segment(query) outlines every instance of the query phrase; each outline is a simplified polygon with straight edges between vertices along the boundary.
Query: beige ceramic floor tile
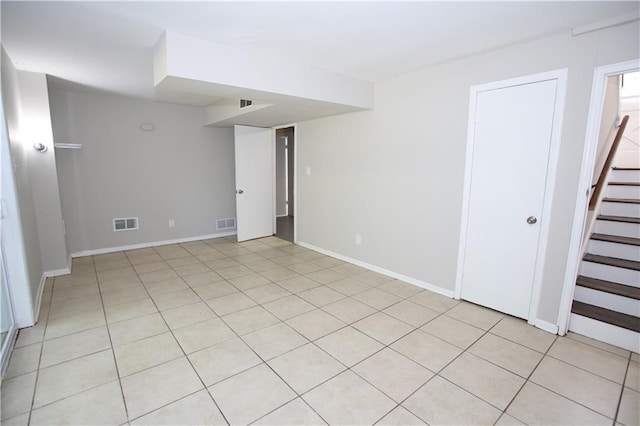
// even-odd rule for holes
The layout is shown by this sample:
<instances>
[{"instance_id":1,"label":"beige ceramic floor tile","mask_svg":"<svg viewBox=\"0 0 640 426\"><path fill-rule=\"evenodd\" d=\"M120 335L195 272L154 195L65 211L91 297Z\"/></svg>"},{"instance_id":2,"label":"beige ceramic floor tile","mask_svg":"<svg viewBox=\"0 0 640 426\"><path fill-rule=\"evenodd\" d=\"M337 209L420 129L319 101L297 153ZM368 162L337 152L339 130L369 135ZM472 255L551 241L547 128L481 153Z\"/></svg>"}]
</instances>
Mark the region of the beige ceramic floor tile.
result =
<instances>
[{"instance_id":1,"label":"beige ceramic floor tile","mask_svg":"<svg viewBox=\"0 0 640 426\"><path fill-rule=\"evenodd\" d=\"M182 277L186 277L186 276L204 273L211 272L211 269L203 263L195 263L190 265L178 266L173 268L176 273Z\"/></svg>"},{"instance_id":2,"label":"beige ceramic floor tile","mask_svg":"<svg viewBox=\"0 0 640 426\"><path fill-rule=\"evenodd\" d=\"M530 348L539 352L545 353L553 343L557 336L553 334L543 331L528 324L526 321L506 316L496 325L490 331L490 333L500 336L506 339Z\"/></svg>"},{"instance_id":3,"label":"beige ceramic floor tile","mask_svg":"<svg viewBox=\"0 0 640 426\"><path fill-rule=\"evenodd\" d=\"M314 389L303 396L304 400L330 424L373 424L388 413L394 408L395 402L352 372L346 371ZM359 407L355 411L353 407Z\"/></svg>"},{"instance_id":4,"label":"beige ceramic floor tile","mask_svg":"<svg viewBox=\"0 0 640 426\"><path fill-rule=\"evenodd\" d=\"M376 312L376 310L362 303L351 298L345 298L343 299L323 307L322 309L330 314L346 323L352 323L364 318Z\"/></svg>"},{"instance_id":5,"label":"beige ceramic floor tile","mask_svg":"<svg viewBox=\"0 0 640 426\"><path fill-rule=\"evenodd\" d=\"M42 356L40 363L40 368L45 368L63 362L107 349L111 348L111 343L107 327L103 326L89 330L65 336L55 339L45 341L43 345Z\"/></svg>"},{"instance_id":6,"label":"beige ceramic floor tile","mask_svg":"<svg viewBox=\"0 0 640 426\"><path fill-rule=\"evenodd\" d=\"M402 405L429 424L436 425L489 425L494 423L501 414L499 410L471 394L440 377L436 376L405 401Z\"/></svg>"},{"instance_id":7,"label":"beige ceramic floor tile","mask_svg":"<svg viewBox=\"0 0 640 426\"><path fill-rule=\"evenodd\" d=\"M299 348L275 358L267 363L297 392L301 394L345 370L344 366L314 345L308 344Z\"/></svg>"},{"instance_id":8,"label":"beige ceramic floor tile","mask_svg":"<svg viewBox=\"0 0 640 426\"><path fill-rule=\"evenodd\" d=\"M38 370L42 346L41 342L31 345L13 349L6 372L3 378L3 380L18 376L27 373Z\"/></svg>"},{"instance_id":9,"label":"beige ceramic floor tile","mask_svg":"<svg viewBox=\"0 0 640 426\"><path fill-rule=\"evenodd\" d=\"M495 426L526 426L524 423L505 413L503 413L500 418L495 424Z\"/></svg>"},{"instance_id":10,"label":"beige ceramic floor tile","mask_svg":"<svg viewBox=\"0 0 640 426\"><path fill-rule=\"evenodd\" d=\"M614 354L627 358L631 351L599 341L582 335L571 332L568 332L565 337L574 341L584 343Z\"/></svg>"},{"instance_id":11,"label":"beige ceramic floor tile","mask_svg":"<svg viewBox=\"0 0 640 426\"><path fill-rule=\"evenodd\" d=\"M113 346L117 346L163 333L169 330L162 317L159 313L154 313L144 316L108 325Z\"/></svg>"},{"instance_id":12,"label":"beige ceramic floor tile","mask_svg":"<svg viewBox=\"0 0 640 426\"><path fill-rule=\"evenodd\" d=\"M410 297L419 293L425 289L419 287L402 281L397 280L393 280L380 285L376 288L391 293L404 299Z\"/></svg>"},{"instance_id":13,"label":"beige ceramic floor tile","mask_svg":"<svg viewBox=\"0 0 640 426\"><path fill-rule=\"evenodd\" d=\"M355 328L386 345L388 345L412 331L415 328L411 326L383 313L379 312L359 321L351 325Z\"/></svg>"},{"instance_id":14,"label":"beige ceramic floor tile","mask_svg":"<svg viewBox=\"0 0 640 426\"><path fill-rule=\"evenodd\" d=\"M115 290L106 291L102 291L102 298L104 306L114 305L148 297L148 294L146 289L142 284L126 288Z\"/></svg>"},{"instance_id":15,"label":"beige ceramic floor tile","mask_svg":"<svg viewBox=\"0 0 640 426\"><path fill-rule=\"evenodd\" d=\"M175 292L179 290L189 289L190 288L182 279L178 278L174 278L168 280L155 282L150 284L145 285L145 287L151 296L154 297L159 295L165 293Z\"/></svg>"},{"instance_id":16,"label":"beige ceramic floor tile","mask_svg":"<svg viewBox=\"0 0 640 426\"><path fill-rule=\"evenodd\" d=\"M308 340L295 331L287 325L283 323L278 323L273 325L256 331L243 336L243 340L264 360L268 360L296 348L308 343Z\"/></svg>"},{"instance_id":17,"label":"beige ceramic floor tile","mask_svg":"<svg viewBox=\"0 0 640 426\"><path fill-rule=\"evenodd\" d=\"M311 279L321 284L326 284L346 278L345 275L329 269L326 269L314 272L305 275L306 277Z\"/></svg>"},{"instance_id":18,"label":"beige ceramic floor tile","mask_svg":"<svg viewBox=\"0 0 640 426\"><path fill-rule=\"evenodd\" d=\"M478 397L498 408L504 410L525 382L525 379L473 355L464 353L446 367L446 368L438 374Z\"/></svg>"},{"instance_id":19,"label":"beige ceramic floor tile","mask_svg":"<svg viewBox=\"0 0 640 426\"><path fill-rule=\"evenodd\" d=\"M313 305L295 295L290 295L277 300L272 301L263 305L263 307L283 321L312 310L317 309Z\"/></svg>"},{"instance_id":20,"label":"beige ceramic floor tile","mask_svg":"<svg viewBox=\"0 0 640 426\"><path fill-rule=\"evenodd\" d=\"M227 315L222 318L225 323L239 335L243 335L260 329L279 322L277 318L260 306L256 306L251 308L250 308Z\"/></svg>"},{"instance_id":21,"label":"beige ceramic floor tile","mask_svg":"<svg viewBox=\"0 0 640 426\"><path fill-rule=\"evenodd\" d=\"M151 272L146 273L138 275L140 279L145 285L149 285L157 282L164 281L172 279L176 279L180 277L173 270L169 269L167 270L163 270Z\"/></svg>"},{"instance_id":22,"label":"beige ceramic floor tile","mask_svg":"<svg viewBox=\"0 0 640 426\"><path fill-rule=\"evenodd\" d=\"M262 286L253 288L245 291L244 293L253 300L259 304L263 304L268 302L282 298L292 294L281 287L275 284L268 284Z\"/></svg>"},{"instance_id":23,"label":"beige ceramic floor tile","mask_svg":"<svg viewBox=\"0 0 640 426\"><path fill-rule=\"evenodd\" d=\"M122 379L121 383L130 420L134 419L199 390L203 387L201 382L186 358L183 357L140 372Z\"/></svg>"},{"instance_id":24,"label":"beige ceramic floor tile","mask_svg":"<svg viewBox=\"0 0 640 426\"><path fill-rule=\"evenodd\" d=\"M635 361L630 361L625 381L625 386L630 388L640 393L640 363Z\"/></svg>"},{"instance_id":25,"label":"beige ceramic floor tile","mask_svg":"<svg viewBox=\"0 0 640 426\"><path fill-rule=\"evenodd\" d=\"M531 382L527 382L523 388L516 397L507 410L507 413L526 424L539 425L610 425L613 421L589 409L570 400L558 395Z\"/></svg>"},{"instance_id":26,"label":"beige ceramic floor tile","mask_svg":"<svg viewBox=\"0 0 640 426\"><path fill-rule=\"evenodd\" d=\"M4 419L12 418L18 415L29 412L32 403L37 373L33 372L9 379L2 380L1 385L1 416L4 424Z\"/></svg>"},{"instance_id":27,"label":"beige ceramic floor tile","mask_svg":"<svg viewBox=\"0 0 640 426\"><path fill-rule=\"evenodd\" d=\"M301 398L297 398L263 417L253 424L256 425L277 425L286 426L309 425L324 425L326 424L317 413L314 412Z\"/></svg>"},{"instance_id":28,"label":"beige ceramic floor tile","mask_svg":"<svg viewBox=\"0 0 640 426\"><path fill-rule=\"evenodd\" d=\"M385 292L378 289L374 288L364 292L356 294L352 297L357 300L379 310L386 308L402 300L401 298L393 294Z\"/></svg>"},{"instance_id":29,"label":"beige ceramic floor tile","mask_svg":"<svg viewBox=\"0 0 640 426\"><path fill-rule=\"evenodd\" d=\"M485 332L485 331L449 317L444 314L426 324L420 329L437 337L463 349L467 348L480 338Z\"/></svg>"},{"instance_id":30,"label":"beige ceramic floor tile","mask_svg":"<svg viewBox=\"0 0 640 426\"><path fill-rule=\"evenodd\" d=\"M203 302L196 303L175 308L161 312L162 315L170 328L173 330L215 318L216 316L209 307L208 305Z\"/></svg>"},{"instance_id":31,"label":"beige ceramic floor tile","mask_svg":"<svg viewBox=\"0 0 640 426\"><path fill-rule=\"evenodd\" d=\"M276 283L288 291L292 293L296 294L303 291L320 286L320 283L309 278L302 276L297 276L292 278L284 280L280 280Z\"/></svg>"},{"instance_id":32,"label":"beige ceramic floor tile","mask_svg":"<svg viewBox=\"0 0 640 426\"><path fill-rule=\"evenodd\" d=\"M105 309L108 323L113 323L139 317L156 312L157 312L157 309L151 298L145 298L112 306Z\"/></svg>"},{"instance_id":33,"label":"beige ceramic floor tile","mask_svg":"<svg viewBox=\"0 0 640 426\"><path fill-rule=\"evenodd\" d=\"M31 418L31 425L80 425L84 424L101 425L119 425L125 423L127 419L122 393L118 381L113 381L61 400L33 411Z\"/></svg>"},{"instance_id":34,"label":"beige ceramic floor tile","mask_svg":"<svg viewBox=\"0 0 640 426\"><path fill-rule=\"evenodd\" d=\"M482 338L469 348L468 352L495 364L523 377L527 378L538 364L542 358L542 354L515 343L492 334L485 334Z\"/></svg>"},{"instance_id":35,"label":"beige ceramic floor tile","mask_svg":"<svg viewBox=\"0 0 640 426\"><path fill-rule=\"evenodd\" d=\"M340 300L345 298L345 295L325 286L320 286L315 288L298 293L297 295L305 300L310 303L318 307L322 307Z\"/></svg>"},{"instance_id":36,"label":"beige ceramic floor tile","mask_svg":"<svg viewBox=\"0 0 640 426\"><path fill-rule=\"evenodd\" d=\"M383 274L377 273L373 271L369 271L363 268L357 267L354 268L355 265L343 264L341 267L343 268L347 268L348 272L347 275L355 277L358 280L370 286L379 286L383 284L394 280L394 278L388 276ZM339 266L338 268L333 268L333 270L340 270Z\"/></svg>"},{"instance_id":37,"label":"beige ceramic floor tile","mask_svg":"<svg viewBox=\"0 0 640 426\"><path fill-rule=\"evenodd\" d=\"M373 354L383 348L384 346L377 341L355 329L348 326L317 340L315 344L348 367L352 366Z\"/></svg>"},{"instance_id":38,"label":"beige ceramic floor tile","mask_svg":"<svg viewBox=\"0 0 640 426\"><path fill-rule=\"evenodd\" d=\"M249 276L253 274L253 271L246 267L241 265L232 267L220 269L214 269L222 278L232 281L240 279L238 278ZM240 288L242 284L238 284L238 288ZM240 280L237 282L241 282L244 280ZM244 288L249 288L248 286Z\"/></svg>"},{"instance_id":39,"label":"beige ceramic floor tile","mask_svg":"<svg viewBox=\"0 0 640 426\"><path fill-rule=\"evenodd\" d=\"M324 269L324 268L312 262L302 262L300 263L296 263L288 266L288 268L300 274L306 274L310 273Z\"/></svg>"},{"instance_id":40,"label":"beige ceramic floor tile","mask_svg":"<svg viewBox=\"0 0 640 426\"><path fill-rule=\"evenodd\" d=\"M328 287L341 293L348 296L351 296L371 289L371 286L368 285L359 281L354 278L349 277L327 284L327 288Z\"/></svg>"},{"instance_id":41,"label":"beige ceramic floor tile","mask_svg":"<svg viewBox=\"0 0 640 426\"><path fill-rule=\"evenodd\" d=\"M241 339L235 338L223 342L216 345L188 355L189 360L191 361L196 371L204 383L209 386L256 365L262 361Z\"/></svg>"},{"instance_id":42,"label":"beige ceramic floor tile","mask_svg":"<svg viewBox=\"0 0 640 426\"><path fill-rule=\"evenodd\" d=\"M447 311L445 315L484 330L489 330L505 316L499 312L467 302L462 302L448 311Z\"/></svg>"},{"instance_id":43,"label":"beige ceramic floor tile","mask_svg":"<svg viewBox=\"0 0 640 426\"><path fill-rule=\"evenodd\" d=\"M187 326L174 331L174 335L184 352L188 354L205 348L236 337L231 329L218 318L213 319Z\"/></svg>"},{"instance_id":44,"label":"beige ceramic floor tile","mask_svg":"<svg viewBox=\"0 0 640 426\"><path fill-rule=\"evenodd\" d=\"M359 364L351 369L388 396L398 402L402 401L433 377L433 373L411 360L388 348L387 347Z\"/></svg>"},{"instance_id":45,"label":"beige ceramic floor tile","mask_svg":"<svg viewBox=\"0 0 640 426\"><path fill-rule=\"evenodd\" d=\"M266 271L270 269L278 268L279 266L278 264L272 261L265 259L263 259L258 261L247 263L244 265L253 271L259 273Z\"/></svg>"},{"instance_id":46,"label":"beige ceramic floor tile","mask_svg":"<svg viewBox=\"0 0 640 426\"><path fill-rule=\"evenodd\" d=\"M183 356L183 353L171 333L165 333L115 347L114 352L120 377L125 377L143 370Z\"/></svg>"},{"instance_id":47,"label":"beige ceramic floor tile","mask_svg":"<svg viewBox=\"0 0 640 426\"><path fill-rule=\"evenodd\" d=\"M450 309L460 303L460 302L452 298L448 297L426 290L408 298L408 300L412 302L440 313L444 312Z\"/></svg>"},{"instance_id":48,"label":"beige ceramic floor tile","mask_svg":"<svg viewBox=\"0 0 640 426\"><path fill-rule=\"evenodd\" d=\"M118 379L112 351L106 350L95 354L89 355L47 368L39 371L33 406L37 408L94 387Z\"/></svg>"},{"instance_id":49,"label":"beige ceramic floor tile","mask_svg":"<svg viewBox=\"0 0 640 426\"><path fill-rule=\"evenodd\" d=\"M226 281L219 281L219 282L201 285L193 288L193 289L204 301L217 298L233 294L238 292L237 288Z\"/></svg>"},{"instance_id":50,"label":"beige ceramic floor tile","mask_svg":"<svg viewBox=\"0 0 640 426\"><path fill-rule=\"evenodd\" d=\"M621 386L615 383L547 356L542 361L531 376L530 380L542 386L596 411L610 418L614 417L620 393Z\"/></svg>"},{"instance_id":51,"label":"beige ceramic floor tile","mask_svg":"<svg viewBox=\"0 0 640 426\"><path fill-rule=\"evenodd\" d=\"M266 365L261 364L215 385L209 388L212 395L231 424L247 424L254 421L296 397L295 393L275 374Z\"/></svg>"},{"instance_id":52,"label":"beige ceramic floor tile","mask_svg":"<svg viewBox=\"0 0 640 426\"><path fill-rule=\"evenodd\" d=\"M346 324L323 311L319 309L317 309L287 320L286 323L292 327L308 339L312 341L324 336L345 326Z\"/></svg>"},{"instance_id":53,"label":"beige ceramic floor tile","mask_svg":"<svg viewBox=\"0 0 640 426\"><path fill-rule=\"evenodd\" d=\"M201 297L188 287L187 288L175 291L153 295L152 298L159 310L163 311L199 302L201 301Z\"/></svg>"},{"instance_id":54,"label":"beige ceramic floor tile","mask_svg":"<svg viewBox=\"0 0 640 426\"><path fill-rule=\"evenodd\" d=\"M52 339L79 332L87 330L105 325L105 317L101 308L100 310L93 311L74 313L67 316L55 318L48 318L45 335L45 340ZM124 305L116 305L120 307Z\"/></svg>"},{"instance_id":55,"label":"beige ceramic floor tile","mask_svg":"<svg viewBox=\"0 0 640 426\"><path fill-rule=\"evenodd\" d=\"M636 425L640 424L640 393L626 387L623 392L617 417L617 422L621 423L628 426Z\"/></svg>"},{"instance_id":56,"label":"beige ceramic floor tile","mask_svg":"<svg viewBox=\"0 0 640 426\"><path fill-rule=\"evenodd\" d=\"M571 339L559 337L554 343L548 353L548 355L618 383L623 383L628 363L628 355L624 357L616 355L611 353Z\"/></svg>"},{"instance_id":57,"label":"beige ceramic floor tile","mask_svg":"<svg viewBox=\"0 0 640 426\"><path fill-rule=\"evenodd\" d=\"M402 354L415 361L434 372L438 372L459 355L462 351L461 349L419 330L418 329L400 340L394 343L391 347Z\"/></svg>"},{"instance_id":58,"label":"beige ceramic floor tile","mask_svg":"<svg viewBox=\"0 0 640 426\"><path fill-rule=\"evenodd\" d=\"M193 288L204 285L218 282L223 281L224 278L215 272L211 271L190 275L183 277L183 279L187 284Z\"/></svg>"},{"instance_id":59,"label":"beige ceramic floor tile","mask_svg":"<svg viewBox=\"0 0 640 426\"><path fill-rule=\"evenodd\" d=\"M381 426L402 426L425 425L425 423L417 417L401 406L398 406L378 422L377 421L376 425Z\"/></svg>"},{"instance_id":60,"label":"beige ceramic floor tile","mask_svg":"<svg viewBox=\"0 0 640 426\"><path fill-rule=\"evenodd\" d=\"M2 425L5 426L27 426L29 425L29 421L30 413L28 412L21 415L16 416L8 419L2 420Z\"/></svg>"},{"instance_id":61,"label":"beige ceramic floor tile","mask_svg":"<svg viewBox=\"0 0 640 426\"><path fill-rule=\"evenodd\" d=\"M408 301L404 300L385 309L383 312L414 327L419 327L434 319L440 314L437 312Z\"/></svg>"},{"instance_id":62,"label":"beige ceramic floor tile","mask_svg":"<svg viewBox=\"0 0 640 426\"><path fill-rule=\"evenodd\" d=\"M206 390L201 390L152 412L136 419L131 422L132 425L147 425L151 426L160 425L226 425L225 420L209 394Z\"/></svg>"},{"instance_id":63,"label":"beige ceramic floor tile","mask_svg":"<svg viewBox=\"0 0 640 426\"><path fill-rule=\"evenodd\" d=\"M142 274L164 270L171 269L168 263L164 261L157 261L159 262L154 262L135 265L134 268L138 274Z\"/></svg>"},{"instance_id":64,"label":"beige ceramic floor tile","mask_svg":"<svg viewBox=\"0 0 640 426\"><path fill-rule=\"evenodd\" d=\"M229 295L208 300L207 303L217 315L222 316L230 314L251 307L256 306L256 303L243 293L239 292Z\"/></svg>"},{"instance_id":65,"label":"beige ceramic floor tile","mask_svg":"<svg viewBox=\"0 0 640 426\"><path fill-rule=\"evenodd\" d=\"M46 320L41 319L35 326L27 328L20 329L18 332L18 336L15 343L16 348L42 342L43 341L46 328Z\"/></svg>"}]
</instances>

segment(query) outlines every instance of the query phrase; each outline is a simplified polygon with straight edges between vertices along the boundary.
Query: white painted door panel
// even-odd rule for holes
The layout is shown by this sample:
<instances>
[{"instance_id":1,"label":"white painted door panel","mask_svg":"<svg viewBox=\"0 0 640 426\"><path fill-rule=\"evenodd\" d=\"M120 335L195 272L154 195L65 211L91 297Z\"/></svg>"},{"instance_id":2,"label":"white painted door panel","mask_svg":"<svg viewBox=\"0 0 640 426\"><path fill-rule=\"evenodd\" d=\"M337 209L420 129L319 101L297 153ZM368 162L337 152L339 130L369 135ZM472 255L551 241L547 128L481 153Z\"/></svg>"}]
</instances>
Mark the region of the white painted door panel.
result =
<instances>
[{"instance_id":1,"label":"white painted door panel","mask_svg":"<svg viewBox=\"0 0 640 426\"><path fill-rule=\"evenodd\" d=\"M521 318L528 318L536 264L542 216L552 131L556 91L556 80L545 81L480 92L477 96L476 115L471 172L471 181L462 283L462 298ZM531 216L537 223L530 224L526 221Z\"/></svg>"},{"instance_id":2,"label":"white painted door panel","mask_svg":"<svg viewBox=\"0 0 640 426\"><path fill-rule=\"evenodd\" d=\"M273 235L273 230L274 206L273 207L274 195L273 181L274 177L273 134L273 129L234 125L235 143L236 206L237 226L237 241L243 241Z\"/></svg>"}]
</instances>

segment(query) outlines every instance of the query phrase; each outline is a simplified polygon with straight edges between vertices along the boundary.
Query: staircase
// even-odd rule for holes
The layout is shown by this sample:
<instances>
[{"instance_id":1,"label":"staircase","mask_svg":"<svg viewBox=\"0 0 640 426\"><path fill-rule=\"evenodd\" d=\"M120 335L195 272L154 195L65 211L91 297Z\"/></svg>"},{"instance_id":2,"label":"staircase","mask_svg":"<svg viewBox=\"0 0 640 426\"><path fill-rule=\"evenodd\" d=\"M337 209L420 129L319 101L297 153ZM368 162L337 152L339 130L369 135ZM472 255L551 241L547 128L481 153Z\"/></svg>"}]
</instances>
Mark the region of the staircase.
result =
<instances>
[{"instance_id":1,"label":"staircase","mask_svg":"<svg viewBox=\"0 0 640 426\"><path fill-rule=\"evenodd\" d=\"M581 334L640 353L640 168L613 168L595 225L594 231L589 240L586 252L581 263L579 275L577 278L569 326L569 330Z\"/></svg>"}]
</instances>

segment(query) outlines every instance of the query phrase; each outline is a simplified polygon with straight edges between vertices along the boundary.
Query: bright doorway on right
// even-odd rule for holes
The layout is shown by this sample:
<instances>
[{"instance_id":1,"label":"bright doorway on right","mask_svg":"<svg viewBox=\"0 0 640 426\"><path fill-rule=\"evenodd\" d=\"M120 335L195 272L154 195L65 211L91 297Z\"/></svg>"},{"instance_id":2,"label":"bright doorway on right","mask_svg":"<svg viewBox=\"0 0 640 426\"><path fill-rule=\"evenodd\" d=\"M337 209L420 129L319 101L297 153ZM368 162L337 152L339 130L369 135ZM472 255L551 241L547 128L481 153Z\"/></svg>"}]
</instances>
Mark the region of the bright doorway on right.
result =
<instances>
[{"instance_id":1,"label":"bright doorway on right","mask_svg":"<svg viewBox=\"0 0 640 426\"><path fill-rule=\"evenodd\" d=\"M276 176L276 237L283 239L290 242L294 242L294 162L295 136L295 130L293 126L276 130L275 162Z\"/></svg>"}]
</instances>

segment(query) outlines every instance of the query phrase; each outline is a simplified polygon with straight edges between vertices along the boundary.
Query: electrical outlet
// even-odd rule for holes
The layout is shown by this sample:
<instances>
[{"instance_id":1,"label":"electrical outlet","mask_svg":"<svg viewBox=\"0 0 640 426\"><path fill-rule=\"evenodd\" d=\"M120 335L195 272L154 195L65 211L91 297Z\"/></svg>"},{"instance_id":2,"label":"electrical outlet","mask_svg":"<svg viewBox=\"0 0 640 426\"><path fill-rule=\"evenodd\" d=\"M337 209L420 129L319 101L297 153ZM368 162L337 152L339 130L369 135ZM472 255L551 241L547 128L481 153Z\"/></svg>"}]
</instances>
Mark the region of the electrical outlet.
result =
<instances>
[{"instance_id":1,"label":"electrical outlet","mask_svg":"<svg viewBox=\"0 0 640 426\"><path fill-rule=\"evenodd\" d=\"M175 221L172 219L170 219L169 222L169 228L173 228L175 225Z\"/></svg>"},{"instance_id":2,"label":"electrical outlet","mask_svg":"<svg viewBox=\"0 0 640 426\"><path fill-rule=\"evenodd\" d=\"M356 235L355 238L355 244L357 245L361 245L362 241L362 239L361 235Z\"/></svg>"}]
</instances>

